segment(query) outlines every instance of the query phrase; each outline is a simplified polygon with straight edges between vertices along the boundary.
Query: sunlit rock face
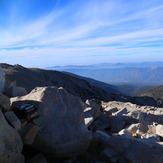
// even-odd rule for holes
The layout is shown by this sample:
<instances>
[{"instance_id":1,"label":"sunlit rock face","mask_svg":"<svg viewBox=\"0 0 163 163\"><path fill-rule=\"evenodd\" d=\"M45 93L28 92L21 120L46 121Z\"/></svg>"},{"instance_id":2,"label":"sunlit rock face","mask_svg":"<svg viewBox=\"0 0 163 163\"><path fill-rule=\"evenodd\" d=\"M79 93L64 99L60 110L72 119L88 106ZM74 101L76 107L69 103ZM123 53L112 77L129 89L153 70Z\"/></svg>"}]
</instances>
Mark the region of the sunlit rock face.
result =
<instances>
[{"instance_id":1,"label":"sunlit rock face","mask_svg":"<svg viewBox=\"0 0 163 163\"><path fill-rule=\"evenodd\" d=\"M33 121L39 128L39 130L32 146L42 152L50 156L55 157L71 157L76 156L82 154L87 151L91 140L91 134L87 128L84 122L84 116L83 112L86 106L81 100L80 98L69 93L61 87L60 88L54 87L37 87L28 94L29 95L13 98L11 99L12 103L12 106L18 106L22 103L27 102L33 104L37 106L40 117Z\"/></svg>"}]
</instances>

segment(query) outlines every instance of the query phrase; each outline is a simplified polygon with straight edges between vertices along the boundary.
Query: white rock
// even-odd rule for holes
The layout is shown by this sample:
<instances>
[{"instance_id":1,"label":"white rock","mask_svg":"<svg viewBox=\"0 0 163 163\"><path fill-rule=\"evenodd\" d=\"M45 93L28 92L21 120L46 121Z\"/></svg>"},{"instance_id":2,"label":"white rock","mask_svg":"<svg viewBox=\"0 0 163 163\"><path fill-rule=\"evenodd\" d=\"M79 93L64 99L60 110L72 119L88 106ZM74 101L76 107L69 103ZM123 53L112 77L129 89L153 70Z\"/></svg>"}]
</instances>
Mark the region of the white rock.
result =
<instances>
[{"instance_id":1,"label":"white rock","mask_svg":"<svg viewBox=\"0 0 163 163\"><path fill-rule=\"evenodd\" d=\"M117 116L122 116L127 114L128 112L126 108L124 108L120 110L112 114L112 115Z\"/></svg>"},{"instance_id":2,"label":"white rock","mask_svg":"<svg viewBox=\"0 0 163 163\"><path fill-rule=\"evenodd\" d=\"M130 125L127 129L127 131L133 135L134 136L140 136L148 131L148 127L140 123L138 123Z\"/></svg>"},{"instance_id":3,"label":"white rock","mask_svg":"<svg viewBox=\"0 0 163 163\"><path fill-rule=\"evenodd\" d=\"M156 141L160 141L159 136L158 135L147 132L147 133L141 135L141 138L145 139L144 138L149 140Z\"/></svg>"},{"instance_id":4,"label":"white rock","mask_svg":"<svg viewBox=\"0 0 163 163\"><path fill-rule=\"evenodd\" d=\"M93 121L93 117L91 115L90 117L84 118L85 124L88 128L89 127Z\"/></svg>"},{"instance_id":5,"label":"white rock","mask_svg":"<svg viewBox=\"0 0 163 163\"><path fill-rule=\"evenodd\" d=\"M162 137L163 137L163 125L159 124L156 126L156 134Z\"/></svg>"},{"instance_id":6,"label":"white rock","mask_svg":"<svg viewBox=\"0 0 163 163\"><path fill-rule=\"evenodd\" d=\"M124 129L122 130L117 134L120 135L123 137L129 138L133 138L132 134L128 131L128 130Z\"/></svg>"},{"instance_id":7,"label":"white rock","mask_svg":"<svg viewBox=\"0 0 163 163\"><path fill-rule=\"evenodd\" d=\"M108 107L103 111L105 111L107 115L111 115L119 110L116 108L112 108Z\"/></svg>"}]
</instances>

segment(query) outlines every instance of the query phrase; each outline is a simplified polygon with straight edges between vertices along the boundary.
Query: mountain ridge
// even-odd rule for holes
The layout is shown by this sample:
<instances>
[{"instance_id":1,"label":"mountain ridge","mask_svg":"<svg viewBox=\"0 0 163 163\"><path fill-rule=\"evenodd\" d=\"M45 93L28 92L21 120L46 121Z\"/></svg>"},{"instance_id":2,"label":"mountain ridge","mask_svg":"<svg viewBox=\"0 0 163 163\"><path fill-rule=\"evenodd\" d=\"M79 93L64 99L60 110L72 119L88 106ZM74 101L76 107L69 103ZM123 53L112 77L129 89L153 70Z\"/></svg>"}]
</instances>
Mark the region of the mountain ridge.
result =
<instances>
[{"instance_id":1,"label":"mountain ridge","mask_svg":"<svg viewBox=\"0 0 163 163\"><path fill-rule=\"evenodd\" d=\"M154 67L156 68L151 67L146 68L128 67L125 67L121 68L110 68L102 69L104 68L94 69L79 69L75 68L71 69L62 69L64 68L59 69L59 68L55 70L62 71L64 71L78 75L85 77L91 78L97 80L107 83L111 84L136 83L141 83L145 85L161 85L163 82L163 67Z\"/></svg>"},{"instance_id":2,"label":"mountain ridge","mask_svg":"<svg viewBox=\"0 0 163 163\"><path fill-rule=\"evenodd\" d=\"M159 100L163 102L163 85L156 87L152 87L152 88L145 91L139 94L141 96L146 96L151 97L155 99Z\"/></svg>"},{"instance_id":3,"label":"mountain ridge","mask_svg":"<svg viewBox=\"0 0 163 163\"><path fill-rule=\"evenodd\" d=\"M0 64L6 75L6 88L11 86L13 84L18 86L23 87L26 89L28 93L35 88L38 87L52 86L61 87L65 88L68 92L79 97L84 101L88 99L96 99L106 101L114 101L131 102L139 105L143 105L158 106L157 101L150 97L146 98L142 97L132 97L123 95L118 93L118 94L106 92L105 90L98 88L91 84L87 81L83 79L79 79L73 76L68 75L58 71L50 70L46 70L35 68L26 68L22 66L18 65L14 65Z\"/></svg>"},{"instance_id":4,"label":"mountain ridge","mask_svg":"<svg viewBox=\"0 0 163 163\"><path fill-rule=\"evenodd\" d=\"M156 62L137 62L121 63L103 63L88 65L74 65L58 66L54 66L48 67L45 69L58 68L64 68L62 69L69 68L85 68L83 69L92 68L115 68L130 67L163 67L163 61L158 61Z\"/></svg>"}]
</instances>

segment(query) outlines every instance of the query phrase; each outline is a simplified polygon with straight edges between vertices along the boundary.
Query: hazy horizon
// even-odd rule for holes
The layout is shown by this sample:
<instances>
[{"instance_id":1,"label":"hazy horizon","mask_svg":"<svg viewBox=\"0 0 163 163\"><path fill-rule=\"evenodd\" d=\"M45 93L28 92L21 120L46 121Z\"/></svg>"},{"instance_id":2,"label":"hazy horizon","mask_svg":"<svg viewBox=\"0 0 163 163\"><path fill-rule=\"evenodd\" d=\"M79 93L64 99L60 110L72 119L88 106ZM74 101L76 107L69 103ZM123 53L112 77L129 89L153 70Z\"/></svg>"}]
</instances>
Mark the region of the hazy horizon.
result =
<instances>
[{"instance_id":1,"label":"hazy horizon","mask_svg":"<svg viewBox=\"0 0 163 163\"><path fill-rule=\"evenodd\" d=\"M150 62L146 61L148 62L144 61L146 62L105 62L90 64L72 64L58 65L52 65L52 67L55 66L53 67L58 66L62 66L60 67L69 66L90 66L95 65L110 64L114 64L112 65L117 64L142 64L145 63L143 64L148 63L146 64L150 63L152 64L153 63L157 63L155 64L160 63L162 63L162 66L160 67L163 67L163 61L155 61L151 62L153 61Z\"/></svg>"},{"instance_id":2,"label":"hazy horizon","mask_svg":"<svg viewBox=\"0 0 163 163\"><path fill-rule=\"evenodd\" d=\"M16 64L20 64L27 67L43 67L71 65L89 65L101 63L117 63L140 62L163 61L163 16L163 1L157 0L131 0L77 0L52 0L48 1L42 0L0 0L0 63Z\"/></svg>"},{"instance_id":3,"label":"hazy horizon","mask_svg":"<svg viewBox=\"0 0 163 163\"><path fill-rule=\"evenodd\" d=\"M129 66L124 66L127 65L131 65L132 63L133 67L137 66L135 67L140 67L141 69L141 66L148 68L148 67L150 68L152 64L157 65L153 67L162 67L163 67L163 61L155 61L151 62L153 61L149 62L148 61L146 62L103 62L99 63L87 64L68 64L58 65L60 64L45 66L26 66L22 64L16 63L12 63L14 64L5 62L0 62L1 63L12 65L18 65L16 64L29 68L41 68L45 69L47 68L51 69L49 68L60 67L62 68L67 67L75 66L79 67L77 66L81 67L80 66L82 67L93 66L97 67L95 66L99 66L99 68L102 68L101 65L113 65L118 66L118 64L122 65L127 68ZM149 66L146 66L146 64L148 65L149 63ZM160 65L161 63L161 66Z\"/></svg>"}]
</instances>

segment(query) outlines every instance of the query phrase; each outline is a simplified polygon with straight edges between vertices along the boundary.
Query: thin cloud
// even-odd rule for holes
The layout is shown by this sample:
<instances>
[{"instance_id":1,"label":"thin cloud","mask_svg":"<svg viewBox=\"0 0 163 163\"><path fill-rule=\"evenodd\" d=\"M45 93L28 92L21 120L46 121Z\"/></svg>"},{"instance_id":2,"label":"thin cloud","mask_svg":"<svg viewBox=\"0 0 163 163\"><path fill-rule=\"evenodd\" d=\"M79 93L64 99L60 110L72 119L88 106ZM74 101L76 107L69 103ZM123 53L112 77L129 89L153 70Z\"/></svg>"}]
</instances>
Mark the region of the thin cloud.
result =
<instances>
[{"instance_id":1,"label":"thin cloud","mask_svg":"<svg viewBox=\"0 0 163 163\"><path fill-rule=\"evenodd\" d=\"M123 57L133 56L137 58L142 54L144 59L149 59L148 55L156 55L160 56L160 54L163 50L160 46L160 43L163 42L163 32L162 28L163 24L163 19L161 15L163 12L163 2L162 4L158 1L151 0L147 3L144 1L132 2L117 0L116 1L108 0L102 2L98 0L78 1L65 5L59 6L61 1L58 1L58 7L55 6L51 11L38 18L33 19L31 16L24 24L22 19L21 25L16 28L16 24L12 24L9 28L1 28L0 31L1 38L0 39L0 57L5 61L15 62L22 61L25 57L27 61L32 57L33 60L39 59L42 65L40 57L49 62L48 58L57 60L63 65L66 61L62 59L69 56L74 61L76 56L82 58L84 64L84 58L87 57L93 60L93 56L100 56L105 61L106 57L113 60L115 56L121 60L126 60ZM71 59L65 59L69 62L66 64L71 64ZM106 55L105 60L102 54ZM155 47L150 48L153 44ZM11 19L15 19L14 15Z\"/></svg>"}]
</instances>

